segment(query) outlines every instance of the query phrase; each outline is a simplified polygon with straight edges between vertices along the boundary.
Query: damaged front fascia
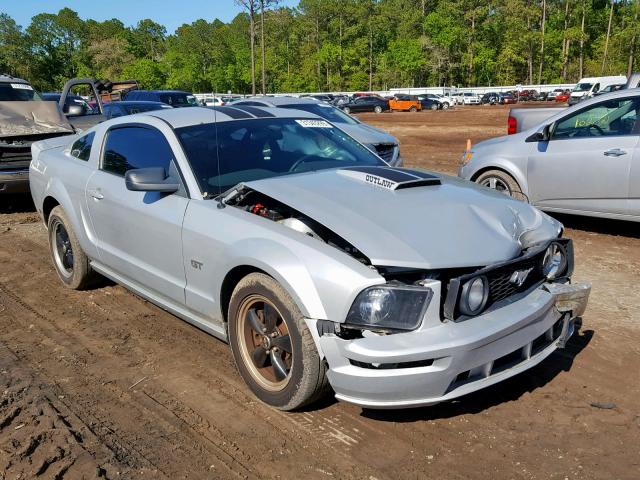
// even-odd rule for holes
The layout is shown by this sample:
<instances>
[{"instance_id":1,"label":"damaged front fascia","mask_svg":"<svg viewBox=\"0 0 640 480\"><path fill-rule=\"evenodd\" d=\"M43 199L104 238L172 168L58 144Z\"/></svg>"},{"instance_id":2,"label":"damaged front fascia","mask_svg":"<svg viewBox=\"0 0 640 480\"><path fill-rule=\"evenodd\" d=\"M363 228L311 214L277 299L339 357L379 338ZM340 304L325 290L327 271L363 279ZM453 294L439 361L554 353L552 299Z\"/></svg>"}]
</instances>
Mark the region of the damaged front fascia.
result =
<instances>
[{"instance_id":1,"label":"damaged front fascia","mask_svg":"<svg viewBox=\"0 0 640 480\"><path fill-rule=\"evenodd\" d=\"M57 103L46 101L27 101L23 102L13 101L0 102L0 138L7 139L18 137L20 138L45 134L53 134L57 133L64 134L75 133L73 128L70 124L67 119L60 111Z\"/></svg>"}]
</instances>

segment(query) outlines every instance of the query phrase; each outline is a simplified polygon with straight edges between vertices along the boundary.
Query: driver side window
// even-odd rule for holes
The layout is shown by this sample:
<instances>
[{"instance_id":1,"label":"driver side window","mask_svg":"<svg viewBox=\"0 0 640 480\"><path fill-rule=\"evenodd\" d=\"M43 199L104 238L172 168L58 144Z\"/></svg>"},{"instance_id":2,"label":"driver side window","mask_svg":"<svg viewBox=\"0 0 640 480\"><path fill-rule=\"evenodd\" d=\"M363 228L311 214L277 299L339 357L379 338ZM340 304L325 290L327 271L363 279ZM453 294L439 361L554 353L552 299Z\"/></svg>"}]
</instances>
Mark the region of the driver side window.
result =
<instances>
[{"instance_id":1,"label":"driver side window","mask_svg":"<svg viewBox=\"0 0 640 480\"><path fill-rule=\"evenodd\" d=\"M102 170L118 175L123 176L128 170L133 169L152 167L163 167L168 174L173 157L173 153L171 147L162 133L155 129L135 126L113 128L108 132L103 153Z\"/></svg>"},{"instance_id":2,"label":"driver side window","mask_svg":"<svg viewBox=\"0 0 640 480\"><path fill-rule=\"evenodd\" d=\"M574 113L558 121L554 129L552 139L559 139L629 135L637 135L640 124L638 117L640 110L640 98L626 99L622 98L599 103Z\"/></svg>"}]
</instances>

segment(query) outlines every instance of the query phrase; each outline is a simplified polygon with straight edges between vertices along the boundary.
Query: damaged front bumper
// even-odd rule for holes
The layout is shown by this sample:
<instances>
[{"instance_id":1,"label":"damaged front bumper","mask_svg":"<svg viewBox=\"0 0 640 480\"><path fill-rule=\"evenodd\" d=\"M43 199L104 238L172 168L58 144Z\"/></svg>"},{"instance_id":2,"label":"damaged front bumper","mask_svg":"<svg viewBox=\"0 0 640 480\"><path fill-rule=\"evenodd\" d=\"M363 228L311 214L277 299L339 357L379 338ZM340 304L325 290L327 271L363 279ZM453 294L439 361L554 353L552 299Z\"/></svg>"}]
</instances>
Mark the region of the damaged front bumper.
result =
<instances>
[{"instance_id":1,"label":"damaged front bumper","mask_svg":"<svg viewBox=\"0 0 640 480\"><path fill-rule=\"evenodd\" d=\"M508 305L462 322L444 322L436 326L412 332L389 335L372 335L353 340L344 339L334 334L325 334L319 338L319 345L329 364L328 377L338 399L369 408L394 408L426 406L453 399L502 381L536 365L558 348L562 348L574 330L574 320L584 312L590 291L589 284L543 284L524 297Z\"/></svg>"}]
</instances>

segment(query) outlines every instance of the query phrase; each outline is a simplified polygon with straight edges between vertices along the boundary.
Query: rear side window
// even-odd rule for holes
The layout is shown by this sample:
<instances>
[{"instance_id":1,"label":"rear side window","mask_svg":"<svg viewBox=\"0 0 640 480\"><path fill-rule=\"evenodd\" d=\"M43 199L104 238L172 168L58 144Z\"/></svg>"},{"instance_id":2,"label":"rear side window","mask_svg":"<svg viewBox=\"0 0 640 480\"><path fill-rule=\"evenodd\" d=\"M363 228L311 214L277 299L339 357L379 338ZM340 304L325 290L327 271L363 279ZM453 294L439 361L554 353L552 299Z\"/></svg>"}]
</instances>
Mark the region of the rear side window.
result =
<instances>
[{"instance_id":1,"label":"rear side window","mask_svg":"<svg viewBox=\"0 0 640 480\"><path fill-rule=\"evenodd\" d=\"M173 152L164 135L159 131L151 128L137 127L123 127L109 131L104 149L102 167L104 171L123 176L128 170L152 167L163 167L167 173L173 157Z\"/></svg>"},{"instance_id":2,"label":"rear side window","mask_svg":"<svg viewBox=\"0 0 640 480\"><path fill-rule=\"evenodd\" d=\"M95 135L94 131L86 135L85 135L74 142L71 149L71 155L74 157L84 161L88 161L90 157L91 148Z\"/></svg>"}]
</instances>

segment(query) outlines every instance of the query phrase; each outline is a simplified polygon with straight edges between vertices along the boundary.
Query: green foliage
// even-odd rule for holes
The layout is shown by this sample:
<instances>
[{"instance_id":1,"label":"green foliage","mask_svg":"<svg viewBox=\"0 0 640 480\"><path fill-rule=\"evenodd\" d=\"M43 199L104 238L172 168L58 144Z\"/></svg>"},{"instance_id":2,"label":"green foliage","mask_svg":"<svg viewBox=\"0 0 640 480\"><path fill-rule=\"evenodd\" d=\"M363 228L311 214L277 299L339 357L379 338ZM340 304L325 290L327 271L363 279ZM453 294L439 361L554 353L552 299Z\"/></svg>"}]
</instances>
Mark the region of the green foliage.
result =
<instances>
[{"instance_id":1,"label":"green foliage","mask_svg":"<svg viewBox=\"0 0 640 480\"><path fill-rule=\"evenodd\" d=\"M386 89L393 87L428 85L456 85L460 86L535 83L541 63L543 82L577 81L579 75L625 74L631 62L636 70L640 38L640 0L614 0L614 14L606 58L603 62L611 0L546 0L544 51L541 55L543 0L325 0L301 0L296 8L279 7L277 2L265 1L266 84L269 92ZM238 14L230 23L200 19L180 27L172 34L167 34L165 27L147 18L128 28L117 18L105 21L81 20L73 10L66 8L55 14L38 13L24 29L5 13L0 14L0 71L28 78L38 88L45 90L59 89L67 79L76 76L92 76L103 79L136 78L146 88L177 88L186 90L248 93L251 89L251 58L248 11ZM261 21L259 8L256 14L256 71L261 72Z\"/></svg>"}]
</instances>

